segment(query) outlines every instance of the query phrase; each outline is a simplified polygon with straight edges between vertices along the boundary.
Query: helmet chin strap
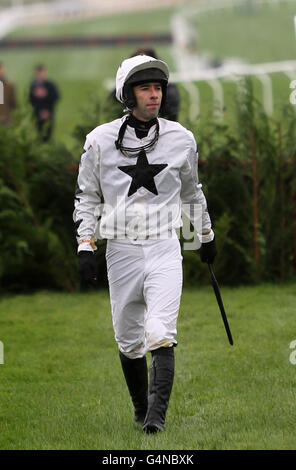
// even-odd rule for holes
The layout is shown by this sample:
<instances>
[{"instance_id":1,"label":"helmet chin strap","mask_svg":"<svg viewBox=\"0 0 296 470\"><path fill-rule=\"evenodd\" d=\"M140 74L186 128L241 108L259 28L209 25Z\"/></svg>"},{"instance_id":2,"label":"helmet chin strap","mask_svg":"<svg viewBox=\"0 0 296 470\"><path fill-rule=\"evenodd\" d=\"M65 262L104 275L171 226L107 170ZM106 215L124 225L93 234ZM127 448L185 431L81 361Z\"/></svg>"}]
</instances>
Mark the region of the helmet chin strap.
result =
<instances>
[{"instance_id":1,"label":"helmet chin strap","mask_svg":"<svg viewBox=\"0 0 296 470\"><path fill-rule=\"evenodd\" d=\"M139 152L143 150L147 153L152 151L156 145L159 137L159 122L156 118L156 126L155 133L153 138L150 142L143 146L134 148L128 147L123 146L123 140L126 129L129 122L130 116L127 116L120 128L117 139L115 142L116 149L120 150L123 155L129 157L137 157Z\"/></svg>"}]
</instances>

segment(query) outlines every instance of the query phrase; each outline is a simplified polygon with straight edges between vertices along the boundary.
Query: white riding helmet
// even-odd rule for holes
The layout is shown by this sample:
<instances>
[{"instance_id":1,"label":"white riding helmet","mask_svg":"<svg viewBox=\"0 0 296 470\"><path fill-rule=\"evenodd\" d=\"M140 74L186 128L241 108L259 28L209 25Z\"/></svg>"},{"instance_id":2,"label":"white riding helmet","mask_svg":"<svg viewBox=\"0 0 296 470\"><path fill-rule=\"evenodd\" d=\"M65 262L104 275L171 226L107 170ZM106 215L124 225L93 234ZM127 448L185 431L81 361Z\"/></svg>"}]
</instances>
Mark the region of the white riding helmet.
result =
<instances>
[{"instance_id":1,"label":"white riding helmet","mask_svg":"<svg viewBox=\"0 0 296 470\"><path fill-rule=\"evenodd\" d=\"M119 67L116 76L116 98L130 110L136 106L136 102L132 87L140 83L151 81L161 82L163 95L162 100L162 104L164 103L166 96L166 90L169 77L169 70L167 64L162 61L146 55L138 55L124 60Z\"/></svg>"}]
</instances>

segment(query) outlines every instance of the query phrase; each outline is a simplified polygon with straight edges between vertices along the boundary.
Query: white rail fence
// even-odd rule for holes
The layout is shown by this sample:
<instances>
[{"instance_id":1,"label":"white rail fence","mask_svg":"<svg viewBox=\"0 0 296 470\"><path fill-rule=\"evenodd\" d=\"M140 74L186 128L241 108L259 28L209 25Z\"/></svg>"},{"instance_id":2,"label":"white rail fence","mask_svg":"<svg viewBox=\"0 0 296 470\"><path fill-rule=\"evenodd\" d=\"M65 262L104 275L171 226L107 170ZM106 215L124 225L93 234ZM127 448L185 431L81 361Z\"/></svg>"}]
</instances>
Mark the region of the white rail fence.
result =
<instances>
[{"instance_id":1,"label":"white rail fence","mask_svg":"<svg viewBox=\"0 0 296 470\"><path fill-rule=\"evenodd\" d=\"M263 101L265 111L271 115L273 111L273 102L272 81L269 74L280 72L284 73L292 80L296 78L296 61L287 61L250 65L241 63L237 61L227 61L220 67L211 67L198 56L195 49L196 39L196 32L190 20L200 15L211 14L217 10L233 8L248 8L268 4L275 7L283 2L296 4L295 0L202 0L193 2L188 0L121 0L87 0L83 2L78 0L56 0L53 2L28 5L16 5L8 9L0 10L0 40L8 33L18 27L35 22L39 23L53 21L68 21L74 18L109 14L113 12L162 7L170 5L176 6L178 10L171 20L171 27L173 39L172 51L175 63L176 72L171 74L171 80L182 85L190 95L190 106L189 113L192 119L198 117L200 100L197 82L206 82L211 87L215 104L216 117L223 119L224 97L223 80L231 80L238 83L243 76L256 76L262 85ZM0 83L0 104L3 99L3 84ZM110 80L105 83L109 87L114 86L114 80ZM293 17L290 22L293 28Z\"/></svg>"},{"instance_id":2,"label":"white rail fence","mask_svg":"<svg viewBox=\"0 0 296 470\"><path fill-rule=\"evenodd\" d=\"M216 118L223 119L224 115L224 97L223 80L230 80L236 82L240 87L241 79L245 76L254 76L259 80L262 86L263 104L266 113L271 115L274 109L271 73L285 73L290 80L296 79L296 61L283 61L270 63L252 64L246 64L239 61L227 60L219 67L213 67L204 59L196 53L197 31L191 22L202 15L211 14L223 9L230 9L260 7L267 4L275 8L283 3L294 3L296 12L296 0L202 0L190 4L179 10L171 19L171 27L173 39L173 47L172 52L176 69L176 73L171 74L171 80L181 84L188 93L190 98L189 115L193 121L199 116L200 108L200 95L197 82L206 82L212 90L215 105L214 110ZM291 22L291 30L293 27L293 16Z\"/></svg>"},{"instance_id":3,"label":"white rail fence","mask_svg":"<svg viewBox=\"0 0 296 470\"><path fill-rule=\"evenodd\" d=\"M251 65L237 65L233 67L228 65L213 69L203 70L199 72L193 71L183 71L170 74L171 81L181 84L186 89L190 96L190 103L189 114L192 120L196 119L199 115L200 107L200 103L198 87L198 82L205 82L211 87L213 94L213 98L215 105L215 114L218 119L223 119L224 115L224 101L223 80L230 80L235 82L239 86L243 77L249 76L253 76L259 80L262 86L263 104L265 112L270 115L274 112L273 100L273 94L271 74L276 73L283 73L291 80L296 79L296 61L282 61L280 62L266 63Z\"/></svg>"}]
</instances>

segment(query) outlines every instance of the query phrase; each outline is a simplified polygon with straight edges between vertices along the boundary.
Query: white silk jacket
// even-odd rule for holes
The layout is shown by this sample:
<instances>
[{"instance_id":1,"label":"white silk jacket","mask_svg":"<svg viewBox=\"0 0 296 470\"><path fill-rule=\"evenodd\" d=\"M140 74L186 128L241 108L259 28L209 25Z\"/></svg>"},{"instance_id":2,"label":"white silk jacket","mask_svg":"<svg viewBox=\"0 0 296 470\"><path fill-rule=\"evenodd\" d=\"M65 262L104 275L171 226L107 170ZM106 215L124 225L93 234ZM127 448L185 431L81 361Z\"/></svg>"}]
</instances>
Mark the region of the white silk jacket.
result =
<instances>
[{"instance_id":1,"label":"white silk jacket","mask_svg":"<svg viewBox=\"0 0 296 470\"><path fill-rule=\"evenodd\" d=\"M120 128L126 118L124 117L99 126L87 135L80 163L76 189L75 208L73 216L77 233L78 250L94 250L93 240L100 238L112 239L127 238L132 240L169 237L184 225L183 211L192 224L200 242L210 242L214 237L206 201L198 176L198 156L197 147L193 134L179 123L159 118L159 138L153 149L133 157L123 155L115 145ZM156 124L150 128L147 137L141 139L137 138L134 128L127 125L123 141L124 146L132 148L141 147L151 142L155 134Z\"/></svg>"}]
</instances>

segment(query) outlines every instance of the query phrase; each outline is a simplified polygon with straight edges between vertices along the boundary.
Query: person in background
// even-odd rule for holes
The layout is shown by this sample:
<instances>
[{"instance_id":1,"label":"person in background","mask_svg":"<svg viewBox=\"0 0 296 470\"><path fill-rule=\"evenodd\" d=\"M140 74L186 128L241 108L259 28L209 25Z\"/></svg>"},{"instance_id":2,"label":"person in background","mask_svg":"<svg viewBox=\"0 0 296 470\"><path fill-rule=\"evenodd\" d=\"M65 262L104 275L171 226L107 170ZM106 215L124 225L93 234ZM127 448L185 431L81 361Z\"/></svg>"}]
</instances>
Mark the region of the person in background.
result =
<instances>
[{"instance_id":1,"label":"person in background","mask_svg":"<svg viewBox=\"0 0 296 470\"><path fill-rule=\"evenodd\" d=\"M12 120L12 112L16 109L17 105L16 90L14 84L8 80L5 74L5 69L4 64L0 62L0 82L2 82L1 88L0 111L0 125L7 125L11 124ZM3 93L3 101L2 98L2 91Z\"/></svg>"},{"instance_id":2,"label":"person in background","mask_svg":"<svg viewBox=\"0 0 296 470\"><path fill-rule=\"evenodd\" d=\"M53 129L55 107L59 98L59 92L55 83L47 79L47 71L45 65L37 65L35 73L35 77L30 86L29 99L34 111L38 133L40 134L44 142L48 141L51 137Z\"/></svg>"},{"instance_id":3,"label":"person in background","mask_svg":"<svg viewBox=\"0 0 296 470\"><path fill-rule=\"evenodd\" d=\"M179 90L176 84L169 82L167 88L167 95L165 103L161 107L159 114L159 116L172 121L178 121L179 110L180 106L180 95ZM123 113L123 108L120 104L116 98L116 89L113 89L108 98L107 103L106 111L108 118L113 119L122 117ZM157 55L154 49L150 48L139 48L130 56L133 57L139 55L146 55L158 59Z\"/></svg>"}]
</instances>

